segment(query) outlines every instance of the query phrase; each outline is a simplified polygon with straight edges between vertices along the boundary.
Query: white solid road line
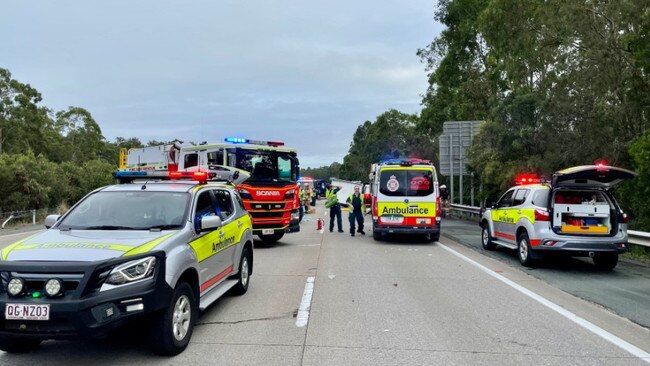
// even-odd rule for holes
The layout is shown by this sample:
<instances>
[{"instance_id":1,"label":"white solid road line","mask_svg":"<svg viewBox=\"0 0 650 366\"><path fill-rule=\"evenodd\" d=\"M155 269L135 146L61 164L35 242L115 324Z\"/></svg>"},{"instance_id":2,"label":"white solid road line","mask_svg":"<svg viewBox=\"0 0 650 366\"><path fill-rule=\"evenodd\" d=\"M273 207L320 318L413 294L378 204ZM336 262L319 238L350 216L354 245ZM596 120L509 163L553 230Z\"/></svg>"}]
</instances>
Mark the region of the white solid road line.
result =
<instances>
[{"instance_id":1,"label":"white solid road line","mask_svg":"<svg viewBox=\"0 0 650 366\"><path fill-rule=\"evenodd\" d=\"M315 277L308 277L307 279L298 313L297 315L296 326L301 327L307 325L309 318L309 313L313 292L314 285L314 281Z\"/></svg>"},{"instance_id":2,"label":"white solid road line","mask_svg":"<svg viewBox=\"0 0 650 366\"><path fill-rule=\"evenodd\" d=\"M488 274L543 305L547 307L586 329L595 334L650 364L650 353L647 352L631 344L609 332L586 320L567 310L532 291L497 273L441 243L437 242L439 246L467 262L475 266Z\"/></svg>"},{"instance_id":3,"label":"white solid road line","mask_svg":"<svg viewBox=\"0 0 650 366\"><path fill-rule=\"evenodd\" d=\"M35 230L22 232L17 233L9 234L4 235L0 234L0 239L13 236L30 234L45 230L46 229L37 229L39 230Z\"/></svg>"}]
</instances>

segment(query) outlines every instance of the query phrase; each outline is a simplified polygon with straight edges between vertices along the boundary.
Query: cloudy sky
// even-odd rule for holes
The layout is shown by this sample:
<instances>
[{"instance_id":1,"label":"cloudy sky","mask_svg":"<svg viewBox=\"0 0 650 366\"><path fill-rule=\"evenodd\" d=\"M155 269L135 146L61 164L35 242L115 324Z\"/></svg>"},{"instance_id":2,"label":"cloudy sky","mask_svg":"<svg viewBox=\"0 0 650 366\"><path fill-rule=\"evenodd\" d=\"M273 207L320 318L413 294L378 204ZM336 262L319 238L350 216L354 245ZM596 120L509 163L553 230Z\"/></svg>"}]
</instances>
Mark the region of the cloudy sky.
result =
<instances>
[{"instance_id":1,"label":"cloudy sky","mask_svg":"<svg viewBox=\"0 0 650 366\"><path fill-rule=\"evenodd\" d=\"M58 111L72 105L87 108L99 123L106 138L112 141L116 136L137 137L144 141L174 139L217 142L228 136L285 141L287 145L298 149L302 167L319 166L342 160L349 147L352 135L358 125L391 108L411 113L420 111L421 96L427 88L425 67L415 54L417 49L426 46L442 28L433 21L435 0L388 0L322 1L168 0L55 1L33 0L4 3L0 18L0 67L8 68L17 80L34 85L43 95L45 105Z\"/></svg>"}]
</instances>

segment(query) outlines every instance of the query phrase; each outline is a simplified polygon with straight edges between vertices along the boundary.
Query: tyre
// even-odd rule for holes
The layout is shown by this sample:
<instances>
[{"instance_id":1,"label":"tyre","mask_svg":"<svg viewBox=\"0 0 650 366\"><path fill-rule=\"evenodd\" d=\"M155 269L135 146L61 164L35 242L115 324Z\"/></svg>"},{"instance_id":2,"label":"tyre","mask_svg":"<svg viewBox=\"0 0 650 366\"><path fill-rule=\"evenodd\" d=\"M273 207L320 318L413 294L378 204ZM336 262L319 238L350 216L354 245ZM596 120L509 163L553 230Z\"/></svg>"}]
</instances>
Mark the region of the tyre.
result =
<instances>
[{"instance_id":1,"label":"tyre","mask_svg":"<svg viewBox=\"0 0 650 366\"><path fill-rule=\"evenodd\" d=\"M237 275L238 283L231 289L231 293L235 295L242 295L246 293L249 285L250 280L250 276L252 265L252 258L251 254L248 249L245 248L242 252L239 265L239 272Z\"/></svg>"},{"instance_id":2,"label":"tyre","mask_svg":"<svg viewBox=\"0 0 650 366\"><path fill-rule=\"evenodd\" d=\"M40 340L26 339L22 339L7 337L8 338L2 337L0 340L0 350L9 353L27 353L36 350L40 345L42 341Z\"/></svg>"},{"instance_id":3,"label":"tyre","mask_svg":"<svg viewBox=\"0 0 650 366\"><path fill-rule=\"evenodd\" d=\"M194 292L189 284L185 282L181 282L176 287L173 293L171 301L167 308L159 313L152 319L151 334L150 338L152 351L158 355L171 356L179 354L186 348L190 340L198 314L198 307Z\"/></svg>"},{"instance_id":4,"label":"tyre","mask_svg":"<svg viewBox=\"0 0 650 366\"><path fill-rule=\"evenodd\" d=\"M524 266L532 266L534 262L533 258L533 254L531 250L530 241L527 233L523 232L518 238L518 248L517 250L520 263Z\"/></svg>"},{"instance_id":5,"label":"tyre","mask_svg":"<svg viewBox=\"0 0 650 366\"><path fill-rule=\"evenodd\" d=\"M266 235L262 234L258 235L261 240L266 244L272 244L276 242L281 239L284 235L284 232L277 232L275 233L270 235Z\"/></svg>"},{"instance_id":6,"label":"tyre","mask_svg":"<svg viewBox=\"0 0 650 366\"><path fill-rule=\"evenodd\" d=\"M382 234L373 230L373 239L377 241L380 241L382 238Z\"/></svg>"},{"instance_id":7,"label":"tyre","mask_svg":"<svg viewBox=\"0 0 650 366\"><path fill-rule=\"evenodd\" d=\"M598 270L609 271L613 270L616 267L619 257L618 253L595 253L593 260L595 266Z\"/></svg>"},{"instance_id":8,"label":"tyre","mask_svg":"<svg viewBox=\"0 0 650 366\"><path fill-rule=\"evenodd\" d=\"M483 226L482 231L482 245L483 249L488 250L493 250L496 248L496 244L494 244L491 235L488 224L486 222Z\"/></svg>"},{"instance_id":9,"label":"tyre","mask_svg":"<svg viewBox=\"0 0 650 366\"><path fill-rule=\"evenodd\" d=\"M430 242L434 242L439 241L440 235L441 234L427 234L426 237L426 241L432 243Z\"/></svg>"}]
</instances>

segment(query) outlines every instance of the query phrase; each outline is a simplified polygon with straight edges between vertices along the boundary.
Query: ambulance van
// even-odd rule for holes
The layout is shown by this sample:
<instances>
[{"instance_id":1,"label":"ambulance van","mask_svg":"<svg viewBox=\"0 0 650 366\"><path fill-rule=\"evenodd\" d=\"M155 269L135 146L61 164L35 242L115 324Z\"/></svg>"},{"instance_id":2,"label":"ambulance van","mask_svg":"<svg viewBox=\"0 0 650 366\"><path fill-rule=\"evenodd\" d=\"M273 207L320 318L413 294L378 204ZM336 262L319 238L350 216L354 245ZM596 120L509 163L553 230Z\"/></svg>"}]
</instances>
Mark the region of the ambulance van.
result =
<instances>
[{"instance_id":1,"label":"ambulance van","mask_svg":"<svg viewBox=\"0 0 650 366\"><path fill-rule=\"evenodd\" d=\"M372 165L370 177L372 200L373 236L375 240L381 240L386 234L410 234L423 235L431 242L439 240L440 232L440 199L436 169L430 161L417 159L393 159Z\"/></svg>"}]
</instances>

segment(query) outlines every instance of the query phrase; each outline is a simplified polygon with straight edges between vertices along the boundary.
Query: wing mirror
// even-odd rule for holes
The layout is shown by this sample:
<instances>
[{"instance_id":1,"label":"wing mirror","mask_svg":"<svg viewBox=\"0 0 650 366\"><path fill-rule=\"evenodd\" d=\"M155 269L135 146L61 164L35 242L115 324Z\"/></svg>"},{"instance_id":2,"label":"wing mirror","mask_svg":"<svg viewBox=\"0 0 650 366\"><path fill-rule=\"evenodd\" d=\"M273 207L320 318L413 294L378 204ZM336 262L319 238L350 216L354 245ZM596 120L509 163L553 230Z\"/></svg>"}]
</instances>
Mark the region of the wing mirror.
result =
<instances>
[{"instance_id":1,"label":"wing mirror","mask_svg":"<svg viewBox=\"0 0 650 366\"><path fill-rule=\"evenodd\" d=\"M201 222L200 227L201 227L201 231L206 231L213 230L222 226L222 221L220 217L216 216L208 216L201 218Z\"/></svg>"},{"instance_id":2,"label":"wing mirror","mask_svg":"<svg viewBox=\"0 0 650 366\"><path fill-rule=\"evenodd\" d=\"M62 215L52 214L54 215L49 215L45 218L44 222L44 226L48 229L55 225L56 223L61 216Z\"/></svg>"}]
</instances>

